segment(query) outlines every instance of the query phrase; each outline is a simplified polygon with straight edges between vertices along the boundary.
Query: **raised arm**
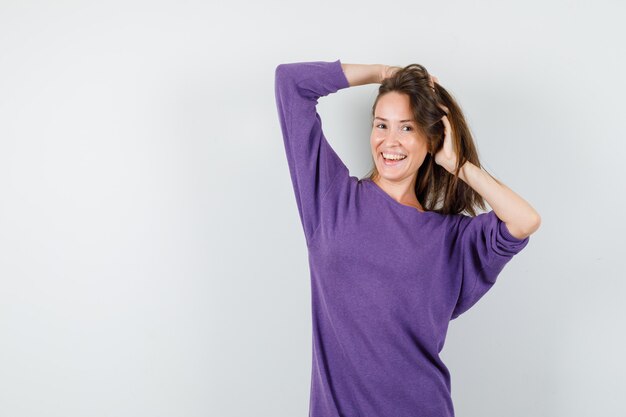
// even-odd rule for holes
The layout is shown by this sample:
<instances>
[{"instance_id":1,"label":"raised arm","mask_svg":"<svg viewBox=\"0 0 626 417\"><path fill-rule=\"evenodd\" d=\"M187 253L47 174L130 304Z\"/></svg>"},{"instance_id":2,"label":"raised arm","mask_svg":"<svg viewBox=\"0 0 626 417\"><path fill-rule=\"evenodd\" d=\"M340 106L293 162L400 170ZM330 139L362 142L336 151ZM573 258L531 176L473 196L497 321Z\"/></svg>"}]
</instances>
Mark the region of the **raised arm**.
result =
<instances>
[{"instance_id":1,"label":"raised arm","mask_svg":"<svg viewBox=\"0 0 626 417\"><path fill-rule=\"evenodd\" d=\"M349 81L350 86L354 86L377 83L381 83L386 74L387 71L390 67L386 65L378 64L356 64L342 63L342 68L348 81Z\"/></svg>"},{"instance_id":2,"label":"raised arm","mask_svg":"<svg viewBox=\"0 0 626 417\"><path fill-rule=\"evenodd\" d=\"M490 175L482 169L468 161L460 168L459 177L483 197L493 209L499 218L506 223L507 227L511 234L519 239L527 237L536 231L540 226L541 222L541 218L537 211L525 200L503 183L501 181L497 181Z\"/></svg>"},{"instance_id":3,"label":"raised arm","mask_svg":"<svg viewBox=\"0 0 626 417\"><path fill-rule=\"evenodd\" d=\"M322 122L316 107L319 98L350 86L339 60L331 62L322 61L287 63L278 65L275 70L275 99L291 178L307 244L309 244L320 223L323 202L336 196L330 192L336 181L349 179L348 169L327 141L322 130Z\"/></svg>"}]
</instances>

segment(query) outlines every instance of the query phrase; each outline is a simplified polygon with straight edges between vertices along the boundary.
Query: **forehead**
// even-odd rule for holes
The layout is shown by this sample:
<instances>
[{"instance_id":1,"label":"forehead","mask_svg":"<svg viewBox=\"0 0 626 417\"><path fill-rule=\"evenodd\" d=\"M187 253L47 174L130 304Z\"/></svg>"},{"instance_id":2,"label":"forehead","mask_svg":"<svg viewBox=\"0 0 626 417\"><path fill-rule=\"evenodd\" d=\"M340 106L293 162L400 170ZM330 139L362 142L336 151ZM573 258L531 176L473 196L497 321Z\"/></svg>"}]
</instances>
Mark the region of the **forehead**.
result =
<instances>
[{"instance_id":1,"label":"forehead","mask_svg":"<svg viewBox=\"0 0 626 417\"><path fill-rule=\"evenodd\" d=\"M390 92L380 97L376 105L374 116L378 119L385 121L396 121L401 122L414 121L413 115L410 106L409 98L406 94L402 94L395 92Z\"/></svg>"},{"instance_id":2,"label":"forehead","mask_svg":"<svg viewBox=\"0 0 626 417\"><path fill-rule=\"evenodd\" d=\"M387 122L390 121L389 119L378 116L376 116L375 115L374 120L378 120ZM402 123L406 122L413 123L416 121L413 119L402 119L404 120L399 120L398 122ZM391 121L396 121L392 119L391 119Z\"/></svg>"}]
</instances>

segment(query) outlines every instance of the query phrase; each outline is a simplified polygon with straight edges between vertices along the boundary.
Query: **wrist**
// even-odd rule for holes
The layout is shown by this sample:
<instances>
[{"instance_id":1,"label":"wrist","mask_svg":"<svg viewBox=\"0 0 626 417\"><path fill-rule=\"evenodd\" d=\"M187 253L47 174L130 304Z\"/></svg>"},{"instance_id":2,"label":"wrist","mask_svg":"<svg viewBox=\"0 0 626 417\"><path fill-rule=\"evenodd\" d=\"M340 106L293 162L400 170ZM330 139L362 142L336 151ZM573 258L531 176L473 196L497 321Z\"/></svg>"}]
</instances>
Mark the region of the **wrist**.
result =
<instances>
[{"instance_id":1,"label":"wrist","mask_svg":"<svg viewBox=\"0 0 626 417\"><path fill-rule=\"evenodd\" d=\"M459 178L461 179L469 185L469 175L471 175L470 170L472 165L470 161L467 161L460 167L459 172Z\"/></svg>"},{"instance_id":2,"label":"wrist","mask_svg":"<svg viewBox=\"0 0 626 417\"><path fill-rule=\"evenodd\" d=\"M386 77L389 66L384 64L378 64L378 78L377 83L381 84Z\"/></svg>"}]
</instances>

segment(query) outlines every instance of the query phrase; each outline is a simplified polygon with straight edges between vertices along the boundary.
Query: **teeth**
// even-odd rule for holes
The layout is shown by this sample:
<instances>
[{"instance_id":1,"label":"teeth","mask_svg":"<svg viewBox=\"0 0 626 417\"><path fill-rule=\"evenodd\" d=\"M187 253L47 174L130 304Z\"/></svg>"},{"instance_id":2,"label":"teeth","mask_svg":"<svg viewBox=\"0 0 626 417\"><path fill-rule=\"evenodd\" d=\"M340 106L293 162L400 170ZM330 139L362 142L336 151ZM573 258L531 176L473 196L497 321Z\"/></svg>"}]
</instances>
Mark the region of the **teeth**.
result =
<instances>
[{"instance_id":1,"label":"teeth","mask_svg":"<svg viewBox=\"0 0 626 417\"><path fill-rule=\"evenodd\" d=\"M398 155L392 154L382 153L383 157L386 159L400 160L406 158L406 155Z\"/></svg>"}]
</instances>

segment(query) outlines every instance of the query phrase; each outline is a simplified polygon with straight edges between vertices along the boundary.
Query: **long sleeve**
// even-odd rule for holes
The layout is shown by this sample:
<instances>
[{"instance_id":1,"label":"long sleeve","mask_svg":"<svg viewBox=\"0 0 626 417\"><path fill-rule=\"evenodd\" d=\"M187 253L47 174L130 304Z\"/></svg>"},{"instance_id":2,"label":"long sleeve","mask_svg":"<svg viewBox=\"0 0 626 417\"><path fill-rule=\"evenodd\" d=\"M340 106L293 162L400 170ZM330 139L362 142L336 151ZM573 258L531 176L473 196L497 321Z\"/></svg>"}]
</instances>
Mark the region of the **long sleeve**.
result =
<instances>
[{"instance_id":1,"label":"long sleeve","mask_svg":"<svg viewBox=\"0 0 626 417\"><path fill-rule=\"evenodd\" d=\"M461 215L453 250L458 255L461 278L461 290L451 318L454 319L472 307L495 283L497 277L507 263L528 244L530 237L519 239L511 235L504 222L492 210L473 217Z\"/></svg>"},{"instance_id":2,"label":"long sleeve","mask_svg":"<svg viewBox=\"0 0 626 417\"><path fill-rule=\"evenodd\" d=\"M333 184L341 176L348 177L348 169L327 141L322 130L322 122L316 107L319 98L335 92L340 89L349 87L349 83L342 69L340 59L332 62L319 61L279 64L275 71L275 97L289 169L298 208L306 239L308 245L320 222L322 204Z\"/></svg>"}]
</instances>

